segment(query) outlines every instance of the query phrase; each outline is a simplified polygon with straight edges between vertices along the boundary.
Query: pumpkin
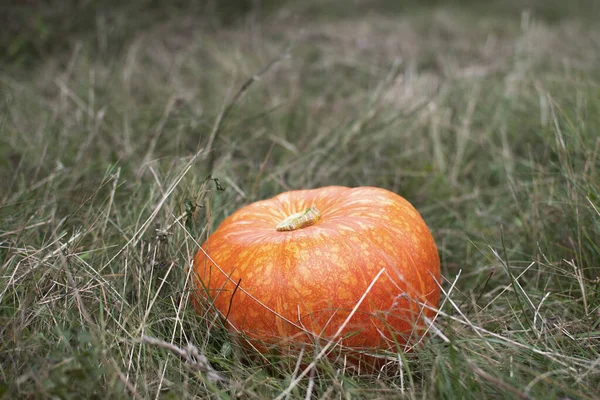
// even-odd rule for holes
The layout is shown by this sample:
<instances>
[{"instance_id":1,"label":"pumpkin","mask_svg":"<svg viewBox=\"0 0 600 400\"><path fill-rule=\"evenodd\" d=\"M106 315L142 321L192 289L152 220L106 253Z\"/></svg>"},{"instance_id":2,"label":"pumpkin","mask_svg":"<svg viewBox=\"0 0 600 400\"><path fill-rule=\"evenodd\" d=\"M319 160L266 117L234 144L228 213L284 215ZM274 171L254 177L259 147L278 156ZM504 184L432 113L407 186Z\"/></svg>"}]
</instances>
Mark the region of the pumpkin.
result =
<instances>
[{"instance_id":1,"label":"pumpkin","mask_svg":"<svg viewBox=\"0 0 600 400\"><path fill-rule=\"evenodd\" d=\"M318 189L291 191L243 207L224 220L215 232L210 235L194 258L195 288L200 300L193 302L199 311L209 298L232 330L240 332L260 349L266 349L268 345L287 343L314 343L317 339L337 340L343 345L358 350L389 350L417 338L423 333L427 318L431 319L439 302L440 261L434 240L425 222L413 206L401 196L384 189L372 187L352 188L333 186Z\"/></svg>"}]
</instances>

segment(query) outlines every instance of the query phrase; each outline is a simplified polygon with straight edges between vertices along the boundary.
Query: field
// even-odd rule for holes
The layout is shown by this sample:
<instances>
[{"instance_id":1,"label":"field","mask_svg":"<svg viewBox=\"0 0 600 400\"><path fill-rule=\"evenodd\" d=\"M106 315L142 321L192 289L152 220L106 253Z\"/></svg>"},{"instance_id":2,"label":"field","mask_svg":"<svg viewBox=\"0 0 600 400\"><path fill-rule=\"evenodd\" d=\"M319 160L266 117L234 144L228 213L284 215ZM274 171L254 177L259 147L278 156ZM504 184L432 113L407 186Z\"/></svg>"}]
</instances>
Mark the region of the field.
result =
<instances>
[{"instance_id":1,"label":"field","mask_svg":"<svg viewBox=\"0 0 600 400\"><path fill-rule=\"evenodd\" d=\"M126 2L58 2L61 6L30 2L4 10L0 77L0 398L78 399L82 398L347 399L472 399L499 398L592 399L600 394L600 28L597 23L600 7L595 1L451 1L401 2L381 0L174 2L160 8L151 0ZM190 304L188 267L197 248L225 217L244 205L293 189L315 188L328 185L379 186L401 194L419 210L435 237L442 263L442 303L431 336L413 352L396 354L378 371L358 370L326 356L301 376L314 354L305 354L304 364L284 355L261 356L230 338L224 325L209 311L198 316Z\"/></svg>"}]
</instances>

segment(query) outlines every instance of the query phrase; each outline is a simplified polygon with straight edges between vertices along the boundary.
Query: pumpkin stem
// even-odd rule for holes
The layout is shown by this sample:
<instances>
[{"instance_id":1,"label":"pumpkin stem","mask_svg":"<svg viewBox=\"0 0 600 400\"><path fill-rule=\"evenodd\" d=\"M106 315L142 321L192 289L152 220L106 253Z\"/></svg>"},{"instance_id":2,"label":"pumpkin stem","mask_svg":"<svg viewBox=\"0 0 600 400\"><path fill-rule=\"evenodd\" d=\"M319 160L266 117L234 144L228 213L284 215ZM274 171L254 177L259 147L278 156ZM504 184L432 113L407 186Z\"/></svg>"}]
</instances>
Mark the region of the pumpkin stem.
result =
<instances>
[{"instance_id":1,"label":"pumpkin stem","mask_svg":"<svg viewBox=\"0 0 600 400\"><path fill-rule=\"evenodd\" d=\"M277 225L276 230L279 231L291 231L304 228L312 225L319 221L321 216L320 213L314 205L300 212L291 215L286 218Z\"/></svg>"}]
</instances>

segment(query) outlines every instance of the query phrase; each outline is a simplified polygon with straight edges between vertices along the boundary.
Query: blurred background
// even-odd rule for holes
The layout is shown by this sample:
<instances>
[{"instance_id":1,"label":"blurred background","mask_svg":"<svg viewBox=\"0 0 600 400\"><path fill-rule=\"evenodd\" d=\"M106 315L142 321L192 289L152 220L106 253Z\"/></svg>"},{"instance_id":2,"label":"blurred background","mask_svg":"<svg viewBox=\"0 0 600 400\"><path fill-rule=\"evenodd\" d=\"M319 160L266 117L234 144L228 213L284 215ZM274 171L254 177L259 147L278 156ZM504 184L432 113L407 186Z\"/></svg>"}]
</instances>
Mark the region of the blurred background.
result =
<instances>
[{"instance_id":1,"label":"blurred background","mask_svg":"<svg viewBox=\"0 0 600 400\"><path fill-rule=\"evenodd\" d=\"M100 31L111 44L125 42L133 36L155 25L178 19L192 19L198 24L214 29L244 21L250 18L259 20L277 15L296 13L317 18L324 16L342 18L360 15L400 13L439 6L449 6L484 15L518 16L525 9L540 19L549 22L555 22L567 18L583 18L593 23L600 14L600 2L593 0L562 1L556 0L410 0L403 1L389 0L325 0L321 1L273 0L180 0L168 1L146 0L121 1L77 0L52 1L44 0L21 0L13 2L4 2L0 7L0 47L2 60L25 64L34 62L47 55L68 49L75 41L93 37Z\"/></svg>"}]
</instances>

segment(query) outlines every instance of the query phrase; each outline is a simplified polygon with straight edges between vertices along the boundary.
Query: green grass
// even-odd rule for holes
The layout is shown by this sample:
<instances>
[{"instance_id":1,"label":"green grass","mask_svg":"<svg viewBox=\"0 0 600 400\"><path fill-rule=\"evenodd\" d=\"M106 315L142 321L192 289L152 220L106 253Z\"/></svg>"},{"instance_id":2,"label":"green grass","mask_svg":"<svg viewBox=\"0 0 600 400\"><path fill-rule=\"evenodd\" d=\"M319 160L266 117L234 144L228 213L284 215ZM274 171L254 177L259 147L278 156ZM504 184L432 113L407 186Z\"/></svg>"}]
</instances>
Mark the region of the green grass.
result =
<instances>
[{"instance_id":1,"label":"green grass","mask_svg":"<svg viewBox=\"0 0 600 400\"><path fill-rule=\"evenodd\" d=\"M489 8L437 2L400 8L387 1L346 3L309 1L241 15L224 26L211 18L173 7L163 19L160 10L150 9L137 23L131 8L110 10L131 24L115 25L118 32L91 26L50 25L50 31L67 31L48 52L26 52L27 45L48 42L32 34L13 44L17 56L0 74L0 398L274 398L290 388L289 398L573 398L596 398L600 389L600 29L589 22L596 3L527 2L529 14L519 2L490 2ZM234 342L210 312L197 316L189 302L187 267L200 242L228 215L245 204L289 190L333 185L371 185L392 189L413 203L430 226L440 250L444 291L435 333L413 353L400 354L379 373L358 371L332 359L321 359L313 371L291 386L301 371L294 358L273 355L262 357ZM169 349L140 340L145 334L185 349L191 342L223 380L209 380L205 364L185 363Z\"/></svg>"}]
</instances>

